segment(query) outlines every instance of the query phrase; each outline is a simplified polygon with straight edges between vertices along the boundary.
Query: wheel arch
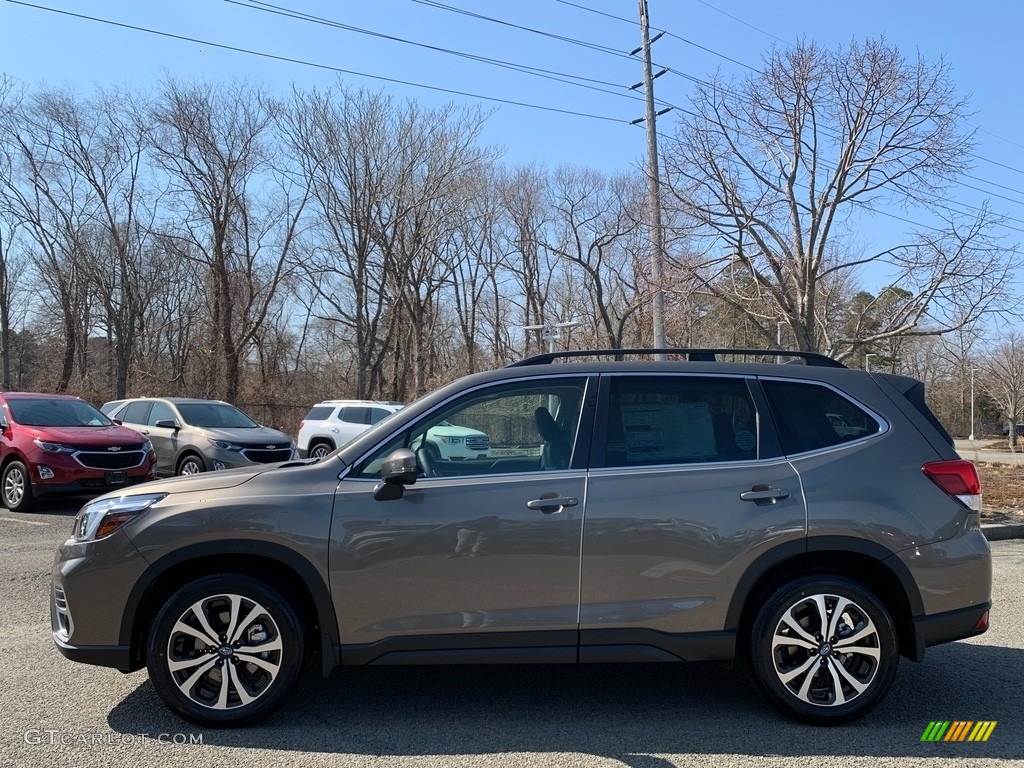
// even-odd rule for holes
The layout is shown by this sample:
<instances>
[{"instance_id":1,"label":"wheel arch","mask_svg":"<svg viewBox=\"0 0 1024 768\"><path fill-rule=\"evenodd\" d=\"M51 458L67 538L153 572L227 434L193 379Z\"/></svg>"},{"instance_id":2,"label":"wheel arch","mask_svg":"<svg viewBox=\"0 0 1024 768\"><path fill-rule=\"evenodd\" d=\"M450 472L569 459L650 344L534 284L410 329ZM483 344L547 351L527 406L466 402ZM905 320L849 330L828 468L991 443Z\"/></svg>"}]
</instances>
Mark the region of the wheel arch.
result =
<instances>
[{"instance_id":1,"label":"wheel arch","mask_svg":"<svg viewBox=\"0 0 1024 768\"><path fill-rule=\"evenodd\" d=\"M311 451L317 444L326 444L331 447L331 451L336 449L337 445L331 437L325 435L317 434L310 437L307 443L307 451Z\"/></svg>"},{"instance_id":2,"label":"wheel arch","mask_svg":"<svg viewBox=\"0 0 1024 768\"><path fill-rule=\"evenodd\" d=\"M320 650L322 671L325 677L339 662L338 651L340 636L328 587L314 565L302 555L280 544L250 540L205 542L174 551L157 560L136 583L129 596L122 619L119 643L128 646L132 672L145 666L145 651L151 625L160 608L175 591L185 584L202 577L219 573L230 573L253 577L268 584L295 601L294 606L308 621L310 628L309 646Z\"/></svg>"},{"instance_id":3,"label":"wheel arch","mask_svg":"<svg viewBox=\"0 0 1024 768\"><path fill-rule=\"evenodd\" d=\"M913 618L924 613L920 591L909 570L891 551L876 543L852 537L836 536L823 536L781 545L757 558L739 580L728 609L725 629L736 631L738 646L745 650L750 629L760 607L769 596L784 583L800 576L815 573L847 577L868 589L886 606L895 627L901 655L913 661L921 661L924 656L924 644L914 625Z\"/></svg>"}]
</instances>

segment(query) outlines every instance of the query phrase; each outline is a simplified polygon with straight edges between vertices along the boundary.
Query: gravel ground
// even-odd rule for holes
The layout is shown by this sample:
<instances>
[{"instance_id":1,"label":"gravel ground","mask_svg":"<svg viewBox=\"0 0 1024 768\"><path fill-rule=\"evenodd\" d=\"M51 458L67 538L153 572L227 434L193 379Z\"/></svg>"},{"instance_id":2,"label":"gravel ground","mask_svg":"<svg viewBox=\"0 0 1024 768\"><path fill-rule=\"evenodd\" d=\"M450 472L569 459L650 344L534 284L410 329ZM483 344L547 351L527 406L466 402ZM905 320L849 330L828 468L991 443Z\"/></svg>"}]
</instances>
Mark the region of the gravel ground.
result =
<instances>
[{"instance_id":1,"label":"gravel ground","mask_svg":"<svg viewBox=\"0 0 1024 768\"><path fill-rule=\"evenodd\" d=\"M366 668L336 672L329 680L307 677L288 706L265 724L245 730L198 729L173 717L158 700L144 672L129 674L67 662L53 647L49 636L48 583L53 552L70 530L73 508L53 506L37 514L0 515L0 766L273 766L525 767L560 766L663 768L670 766L921 766L1024 765L1024 541L994 542L995 598L992 629L980 638L931 649L923 665L903 662L889 698L869 717L839 729L795 725L766 708L730 664L539 667ZM919 738L930 720L998 720L989 742L923 744Z\"/></svg>"}]
</instances>

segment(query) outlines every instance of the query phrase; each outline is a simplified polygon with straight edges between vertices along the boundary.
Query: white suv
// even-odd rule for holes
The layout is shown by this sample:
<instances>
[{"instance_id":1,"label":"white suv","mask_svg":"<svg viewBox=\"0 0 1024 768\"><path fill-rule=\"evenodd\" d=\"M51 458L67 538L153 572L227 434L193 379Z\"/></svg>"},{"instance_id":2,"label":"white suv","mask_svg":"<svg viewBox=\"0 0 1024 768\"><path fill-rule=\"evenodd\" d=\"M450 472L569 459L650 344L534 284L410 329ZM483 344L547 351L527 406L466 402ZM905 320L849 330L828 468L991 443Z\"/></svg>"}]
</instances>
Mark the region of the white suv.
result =
<instances>
[{"instance_id":1,"label":"white suv","mask_svg":"<svg viewBox=\"0 0 1024 768\"><path fill-rule=\"evenodd\" d=\"M312 458L320 458L332 452L339 446L349 441L373 425L401 409L403 404L361 400L327 400L313 406L305 418L300 422L297 443L300 456Z\"/></svg>"},{"instance_id":2,"label":"white suv","mask_svg":"<svg viewBox=\"0 0 1024 768\"><path fill-rule=\"evenodd\" d=\"M402 408L403 404L374 401L356 400L328 400L314 405L300 425L297 442L300 457L320 458L332 452L338 447ZM487 433L474 429L443 422L427 431L425 448L435 458L449 460L476 459L488 458L490 454L490 441Z\"/></svg>"}]
</instances>

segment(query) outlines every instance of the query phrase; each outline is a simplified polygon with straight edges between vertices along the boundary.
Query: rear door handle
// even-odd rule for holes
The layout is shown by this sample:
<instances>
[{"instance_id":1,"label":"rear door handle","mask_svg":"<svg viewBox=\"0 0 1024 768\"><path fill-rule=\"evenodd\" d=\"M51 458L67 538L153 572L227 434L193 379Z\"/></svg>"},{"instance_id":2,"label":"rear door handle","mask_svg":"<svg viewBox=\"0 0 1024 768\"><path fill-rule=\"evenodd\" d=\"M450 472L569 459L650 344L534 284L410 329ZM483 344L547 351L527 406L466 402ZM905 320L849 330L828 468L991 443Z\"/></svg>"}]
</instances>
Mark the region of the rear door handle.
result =
<instances>
[{"instance_id":1,"label":"rear door handle","mask_svg":"<svg viewBox=\"0 0 1024 768\"><path fill-rule=\"evenodd\" d=\"M560 497L552 495L541 497L543 498L528 501L526 505L530 510L538 510L546 514L550 514L559 512L564 508L578 505L578 499L574 497Z\"/></svg>"},{"instance_id":2,"label":"rear door handle","mask_svg":"<svg viewBox=\"0 0 1024 768\"><path fill-rule=\"evenodd\" d=\"M775 488L765 484L759 484L754 486L751 490L740 493L740 499L744 501L751 501L759 505L768 505L778 503L776 502L787 498L791 495L787 489Z\"/></svg>"},{"instance_id":3,"label":"rear door handle","mask_svg":"<svg viewBox=\"0 0 1024 768\"><path fill-rule=\"evenodd\" d=\"M144 435L148 435L151 433L147 430L139 430L140 434Z\"/></svg>"}]
</instances>

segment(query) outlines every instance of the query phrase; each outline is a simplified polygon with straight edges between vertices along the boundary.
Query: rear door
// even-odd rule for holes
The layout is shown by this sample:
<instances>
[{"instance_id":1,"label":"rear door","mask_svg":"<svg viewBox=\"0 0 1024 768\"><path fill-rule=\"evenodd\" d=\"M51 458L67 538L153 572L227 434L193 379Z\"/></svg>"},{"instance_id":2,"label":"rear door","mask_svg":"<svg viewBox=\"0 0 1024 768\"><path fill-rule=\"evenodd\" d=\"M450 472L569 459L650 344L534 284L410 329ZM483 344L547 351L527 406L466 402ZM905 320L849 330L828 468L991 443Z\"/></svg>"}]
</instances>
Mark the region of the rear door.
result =
<instances>
[{"instance_id":1,"label":"rear door","mask_svg":"<svg viewBox=\"0 0 1024 768\"><path fill-rule=\"evenodd\" d=\"M805 536L807 514L797 473L780 453L771 427L755 403L762 399L754 381L740 376L670 374L603 374L591 461L583 545L580 628L580 661L601 660L609 646L656 646L688 659L714 657L720 648L693 634L724 631L729 601L746 568L762 551Z\"/></svg>"}]
</instances>

